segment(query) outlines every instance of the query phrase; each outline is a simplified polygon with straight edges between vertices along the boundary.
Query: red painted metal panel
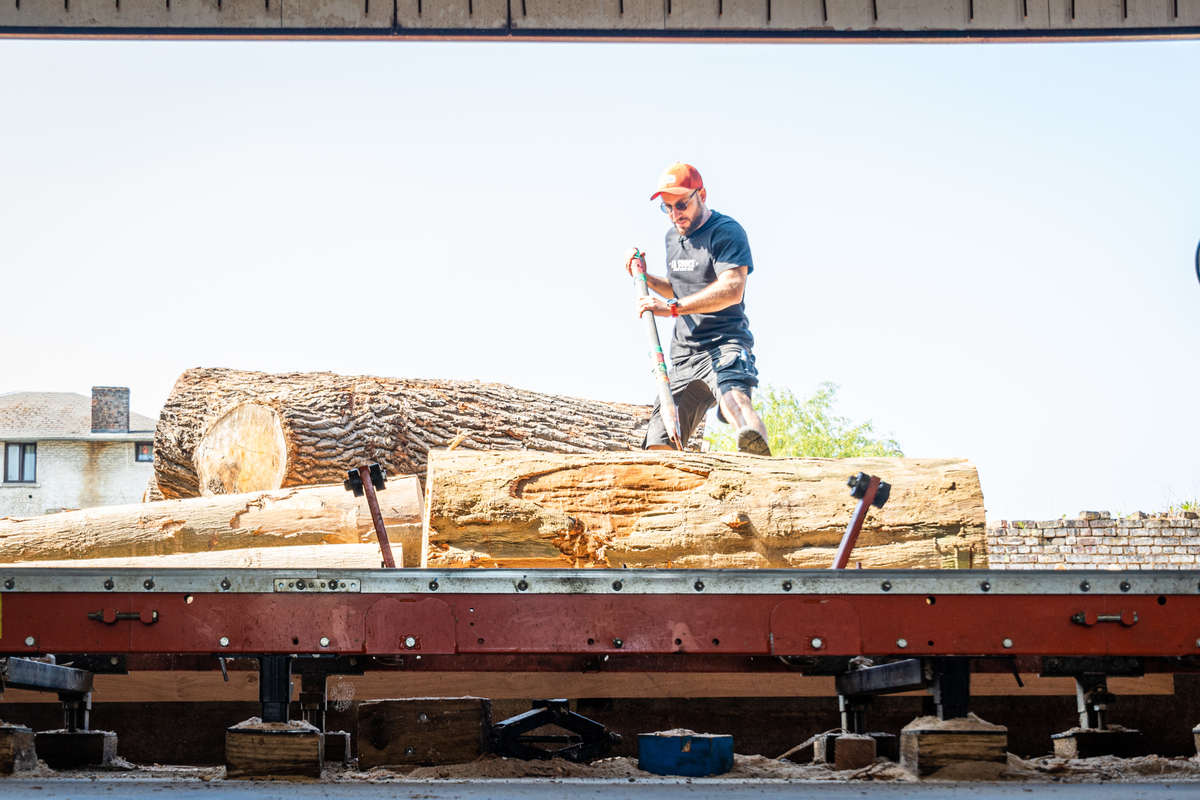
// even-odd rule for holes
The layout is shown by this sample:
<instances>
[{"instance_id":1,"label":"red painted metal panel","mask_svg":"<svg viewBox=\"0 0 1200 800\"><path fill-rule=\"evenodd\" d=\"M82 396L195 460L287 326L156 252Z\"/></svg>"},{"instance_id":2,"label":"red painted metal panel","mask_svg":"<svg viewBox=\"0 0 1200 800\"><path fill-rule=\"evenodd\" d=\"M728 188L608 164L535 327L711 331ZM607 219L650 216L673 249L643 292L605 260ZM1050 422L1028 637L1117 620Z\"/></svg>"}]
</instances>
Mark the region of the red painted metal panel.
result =
<instances>
[{"instance_id":1,"label":"red painted metal panel","mask_svg":"<svg viewBox=\"0 0 1200 800\"><path fill-rule=\"evenodd\" d=\"M418 599L385 597L375 599L367 612L365 631L365 652L375 654L396 654L410 652L422 654L454 654L456 650L454 628L455 622L450 606L441 599L430 598ZM335 638L330 645L331 649L339 647L339 640Z\"/></svg>"},{"instance_id":2,"label":"red painted metal panel","mask_svg":"<svg viewBox=\"0 0 1200 800\"><path fill-rule=\"evenodd\" d=\"M101 593L25 594L5 593L0 606L0 654L18 655L31 653L64 652L125 653L130 647L131 620L121 619L108 623L87 618L89 613L99 613L102 617L107 609L110 617L131 611L131 596ZM32 644L26 644L27 639L32 639Z\"/></svg>"},{"instance_id":3,"label":"red painted metal panel","mask_svg":"<svg viewBox=\"0 0 1200 800\"><path fill-rule=\"evenodd\" d=\"M473 597L455 596L453 603L458 621L458 652L493 652L658 653L691 652L752 654L768 654L768 613L775 600L767 596L606 595L544 595L516 596L485 595Z\"/></svg>"},{"instance_id":4,"label":"red painted metal panel","mask_svg":"<svg viewBox=\"0 0 1200 800\"><path fill-rule=\"evenodd\" d=\"M854 604L842 598L797 597L784 600L772 609L770 617L771 649L772 655L789 656L846 655L860 655L862 651L860 620Z\"/></svg>"},{"instance_id":5,"label":"red painted metal panel","mask_svg":"<svg viewBox=\"0 0 1200 800\"><path fill-rule=\"evenodd\" d=\"M1171 656L1200 654L1200 597L1187 595L1156 596L880 595L797 596L785 595L496 595L244 593L33 593L5 592L0 609L0 655L35 652L224 654L255 653L430 654L576 654L580 656L686 654L696 656L774 655L1106 655ZM86 614L106 611L139 614L139 619L106 622Z\"/></svg>"}]
</instances>

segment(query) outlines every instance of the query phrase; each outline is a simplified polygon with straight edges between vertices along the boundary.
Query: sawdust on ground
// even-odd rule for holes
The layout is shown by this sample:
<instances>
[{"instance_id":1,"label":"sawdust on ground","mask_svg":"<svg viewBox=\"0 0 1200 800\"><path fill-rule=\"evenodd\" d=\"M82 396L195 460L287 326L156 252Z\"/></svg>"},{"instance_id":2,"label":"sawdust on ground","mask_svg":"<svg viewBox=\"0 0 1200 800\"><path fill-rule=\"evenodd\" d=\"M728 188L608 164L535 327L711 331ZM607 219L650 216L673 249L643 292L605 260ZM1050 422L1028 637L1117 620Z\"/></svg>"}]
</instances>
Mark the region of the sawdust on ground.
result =
<instances>
[{"instance_id":1,"label":"sawdust on ground","mask_svg":"<svg viewBox=\"0 0 1200 800\"><path fill-rule=\"evenodd\" d=\"M292 720L288 722L275 722L265 723L258 717L252 717L231 727L231 729L244 730L285 731L319 731L319 729L310 723L302 720Z\"/></svg>"},{"instance_id":2,"label":"sawdust on ground","mask_svg":"<svg viewBox=\"0 0 1200 800\"><path fill-rule=\"evenodd\" d=\"M1009 753L1006 763L964 761L950 764L919 782L985 782L1008 781L1036 783L1062 782L1077 783L1114 782L1149 783L1162 781L1200 783L1200 759L1162 757L1066 759L1050 757L1024 759ZM528 762L489 755L470 763L433 767L364 770L327 766L323 781L384 783L412 781L460 780L569 779L672 781L680 779L655 775L639 770L635 758L620 757L603 759L587 764L577 764L560 759ZM830 765L798 764L757 755L749 756L736 755L732 772L703 780L826 782L917 782L918 778L898 764L879 757L873 764L859 770L835 771ZM0 779L56 778L209 781L224 779L225 767L201 767L131 764L122 760L105 769L95 768L52 770L39 760L36 768Z\"/></svg>"},{"instance_id":3,"label":"sawdust on ground","mask_svg":"<svg viewBox=\"0 0 1200 800\"><path fill-rule=\"evenodd\" d=\"M391 768L381 767L361 772L346 770L330 777L336 780L378 782L402 780L484 780L529 778L572 779L625 779L674 780L673 776L659 776L639 769L637 758L619 757L601 759L588 764L578 764L559 759L540 761L524 761L489 754L469 763L417 768ZM711 779L831 781L862 780L914 781L913 776L899 765L881 758L864 769L838 772L831 765L799 764L758 755L746 756L734 754L734 769L723 775L711 776Z\"/></svg>"},{"instance_id":4,"label":"sawdust on ground","mask_svg":"<svg viewBox=\"0 0 1200 800\"><path fill-rule=\"evenodd\" d=\"M1121 781L1144 782L1160 781L1165 778L1175 781L1200 781L1200 762L1195 758L1173 758L1154 755L1131 758L1121 758L1106 756L1083 759L1065 759L1051 756L1026 759L1008 754L1007 775L1010 779L1034 779L1070 782L1098 782Z\"/></svg>"},{"instance_id":5,"label":"sawdust on ground","mask_svg":"<svg viewBox=\"0 0 1200 800\"><path fill-rule=\"evenodd\" d=\"M903 727L901 731L920 730L945 731L990 731L1003 732L1007 731L1007 727L987 722L981 719L972 712L965 717L942 720L935 716L928 716L917 718Z\"/></svg>"}]
</instances>

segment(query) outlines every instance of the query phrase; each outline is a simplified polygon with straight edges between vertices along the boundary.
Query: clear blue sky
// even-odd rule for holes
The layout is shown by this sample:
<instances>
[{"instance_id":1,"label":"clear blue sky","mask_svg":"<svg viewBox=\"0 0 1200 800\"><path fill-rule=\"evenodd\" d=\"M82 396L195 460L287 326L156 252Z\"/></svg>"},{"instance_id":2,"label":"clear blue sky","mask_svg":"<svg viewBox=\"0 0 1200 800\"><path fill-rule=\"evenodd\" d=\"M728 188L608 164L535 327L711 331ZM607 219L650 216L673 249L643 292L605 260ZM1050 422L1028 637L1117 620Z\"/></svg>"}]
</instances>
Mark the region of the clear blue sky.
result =
<instances>
[{"instance_id":1,"label":"clear blue sky","mask_svg":"<svg viewBox=\"0 0 1200 800\"><path fill-rule=\"evenodd\" d=\"M0 42L0 298L4 312L0 390L87 391L92 384L129 385L135 410L156 413L180 371L199 365L501 381L538 391L647 403L655 394L621 253L633 244L649 249L651 270L661 274L665 218L648 198L660 169L675 159L696 164L707 181L711 206L738 219L748 231L756 264L746 296L763 380L806 395L825 379L841 384L840 411L895 435L909 456L966 456L979 467L990 518L1050 518L1083 510L1146 511L1200 495L1200 288L1193 264L1200 224L1200 43L888 46L350 43Z\"/></svg>"}]
</instances>

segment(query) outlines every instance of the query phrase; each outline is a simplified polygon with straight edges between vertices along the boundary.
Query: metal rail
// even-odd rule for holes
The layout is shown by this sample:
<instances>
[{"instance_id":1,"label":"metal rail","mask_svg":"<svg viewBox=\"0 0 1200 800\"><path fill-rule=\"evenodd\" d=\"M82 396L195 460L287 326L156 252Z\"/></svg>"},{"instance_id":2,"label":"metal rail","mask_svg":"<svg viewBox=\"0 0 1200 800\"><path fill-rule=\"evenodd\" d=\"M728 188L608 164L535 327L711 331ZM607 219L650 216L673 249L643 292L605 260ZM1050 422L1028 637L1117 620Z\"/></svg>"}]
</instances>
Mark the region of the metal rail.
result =
<instances>
[{"instance_id":1,"label":"metal rail","mask_svg":"<svg viewBox=\"0 0 1200 800\"><path fill-rule=\"evenodd\" d=\"M596 569L482 570L376 569L372 570L184 569L5 568L0 564L0 598L11 594L84 592L154 594L189 592L231 594L285 593L290 594L413 594L439 596L448 594L585 595L812 595L1060 595L1097 596L1200 595L1200 571L1112 571L870 570L778 570L678 569L664 570Z\"/></svg>"}]
</instances>

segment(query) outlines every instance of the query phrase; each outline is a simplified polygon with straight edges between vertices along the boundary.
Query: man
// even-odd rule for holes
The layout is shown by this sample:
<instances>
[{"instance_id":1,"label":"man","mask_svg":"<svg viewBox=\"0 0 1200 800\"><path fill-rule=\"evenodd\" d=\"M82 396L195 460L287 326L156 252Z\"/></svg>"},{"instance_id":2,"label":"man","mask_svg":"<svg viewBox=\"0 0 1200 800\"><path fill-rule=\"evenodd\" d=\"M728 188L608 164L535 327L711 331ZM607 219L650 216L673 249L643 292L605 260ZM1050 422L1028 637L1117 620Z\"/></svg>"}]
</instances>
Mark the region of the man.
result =
<instances>
[{"instance_id":1,"label":"man","mask_svg":"<svg viewBox=\"0 0 1200 800\"><path fill-rule=\"evenodd\" d=\"M754 270L747 237L740 225L731 218L709 209L701 176L693 166L675 162L663 172L651 200L662 197L660 208L669 215L673 226L666 235L667 279L647 274L647 285L657 296L638 297L638 316L645 312L677 319L671 346L670 388L677 407L683 441L687 441L707 411L718 404L718 417L736 426L738 451L770 456L766 428L751 405L752 388L758 384L752 349L753 343L743 302L747 275ZM673 449L656 402L643 445L648 449ZM625 254L625 268L632 276L637 250L632 249Z\"/></svg>"}]
</instances>

